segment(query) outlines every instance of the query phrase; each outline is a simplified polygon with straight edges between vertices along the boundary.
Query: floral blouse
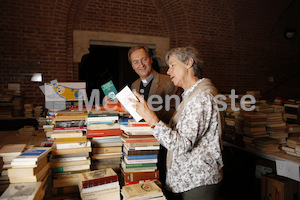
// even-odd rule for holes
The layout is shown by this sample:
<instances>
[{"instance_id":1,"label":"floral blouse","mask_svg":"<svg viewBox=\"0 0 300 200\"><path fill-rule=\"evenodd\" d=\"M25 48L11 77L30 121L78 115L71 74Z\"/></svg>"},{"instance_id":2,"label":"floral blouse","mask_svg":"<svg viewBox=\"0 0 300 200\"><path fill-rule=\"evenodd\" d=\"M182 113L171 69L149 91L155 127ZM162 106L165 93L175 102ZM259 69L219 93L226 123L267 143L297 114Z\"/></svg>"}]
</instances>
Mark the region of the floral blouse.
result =
<instances>
[{"instance_id":1,"label":"floral blouse","mask_svg":"<svg viewBox=\"0 0 300 200\"><path fill-rule=\"evenodd\" d=\"M222 180L222 176L221 169L223 165L218 129L218 115L217 104L212 95L207 92L201 92L193 97L185 106L176 125L173 130L161 121L157 122L153 130L153 134L157 139L168 151L172 151L173 154L171 167L167 169L166 182L166 188L175 193L184 192L197 187L205 185L216 184ZM200 79L189 89L182 94L183 98L187 97L195 88L200 83L202 79Z\"/></svg>"}]
</instances>

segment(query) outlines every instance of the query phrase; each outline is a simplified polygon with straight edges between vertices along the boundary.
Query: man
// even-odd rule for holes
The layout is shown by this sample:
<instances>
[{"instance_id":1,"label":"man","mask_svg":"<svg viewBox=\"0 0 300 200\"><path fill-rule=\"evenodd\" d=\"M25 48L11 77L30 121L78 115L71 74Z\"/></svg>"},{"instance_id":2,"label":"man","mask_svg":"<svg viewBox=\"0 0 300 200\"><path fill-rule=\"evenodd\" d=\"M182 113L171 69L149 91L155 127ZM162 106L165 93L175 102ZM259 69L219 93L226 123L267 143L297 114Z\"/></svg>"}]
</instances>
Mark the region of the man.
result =
<instances>
[{"instance_id":1,"label":"man","mask_svg":"<svg viewBox=\"0 0 300 200\"><path fill-rule=\"evenodd\" d=\"M131 84L131 90L135 90L143 96L146 101L148 100L148 103L155 102L152 104L153 108L162 108L155 112L160 118L160 119L166 123L168 123L173 114L175 110L175 104L174 100L167 102L167 104L170 103L170 110L168 107L166 111L166 103L165 98L168 94L170 96L178 92L178 88L174 86L169 76L161 74L155 71L152 66L153 60L150 50L147 46L133 46L128 53L128 59L134 70L138 74L140 78ZM159 102L158 99L160 96L163 102Z\"/></svg>"}]
</instances>

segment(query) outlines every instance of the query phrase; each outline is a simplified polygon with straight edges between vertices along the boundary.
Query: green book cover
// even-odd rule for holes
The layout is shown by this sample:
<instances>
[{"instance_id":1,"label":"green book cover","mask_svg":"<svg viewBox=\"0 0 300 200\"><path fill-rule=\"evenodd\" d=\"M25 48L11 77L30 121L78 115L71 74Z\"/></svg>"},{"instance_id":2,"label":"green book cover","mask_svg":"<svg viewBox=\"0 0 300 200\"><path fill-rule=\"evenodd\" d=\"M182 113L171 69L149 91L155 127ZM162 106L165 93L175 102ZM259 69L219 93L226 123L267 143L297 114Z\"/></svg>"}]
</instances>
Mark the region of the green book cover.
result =
<instances>
[{"instance_id":1,"label":"green book cover","mask_svg":"<svg viewBox=\"0 0 300 200\"><path fill-rule=\"evenodd\" d=\"M106 96L108 96L111 100L115 100L116 98L116 94L118 93L112 81L110 79L110 81L102 85L101 88Z\"/></svg>"}]
</instances>

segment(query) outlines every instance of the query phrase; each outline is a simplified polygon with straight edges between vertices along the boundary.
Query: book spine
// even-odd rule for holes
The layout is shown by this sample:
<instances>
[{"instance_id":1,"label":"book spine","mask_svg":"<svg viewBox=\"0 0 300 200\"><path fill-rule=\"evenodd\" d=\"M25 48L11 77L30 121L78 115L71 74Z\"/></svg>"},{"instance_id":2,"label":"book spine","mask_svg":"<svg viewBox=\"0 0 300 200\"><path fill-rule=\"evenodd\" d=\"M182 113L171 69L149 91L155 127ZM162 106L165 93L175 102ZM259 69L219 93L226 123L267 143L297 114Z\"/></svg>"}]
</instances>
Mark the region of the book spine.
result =
<instances>
[{"instance_id":1,"label":"book spine","mask_svg":"<svg viewBox=\"0 0 300 200\"><path fill-rule=\"evenodd\" d=\"M155 167L156 165L156 163L149 163L135 164L129 164L122 162L122 167L125 168L129 168L127 169L131 168L146 167Z\"/></svg>"},{"instance_id":2,"label":"book spine","mask_svg":"<svg viewBox=\"0 0 300 200\"><path fill-rule=\"evenodd\" d=\"M157 159L157 154L154 154L150 155L127 155L127 159L129 160L133 160L146 159Z\"/></svg>"},{"instance_id":3,"label":"book spine","mask_svg":"<svg viewBox=\"0 0 300 200\"><path fill-rule=\"evenodd\" d=\"M88 169L90 168L90 165L79 165L77 166L58 167L54 168L51 170L55 173L60 172L72 171L76 171Z\"/></svg>"},{"instance_id":4,"label":"book spine","mask_svg":"<svg viewBox=\"0 0 300 200\"><path fill-rule=\"evenodd\" d=\"M131 140L121 139L126 143L139 143L154 142L158 142L157 139L153 138L155 139L149 139L145 140L141 139Z\"/></svg>"},{"instance_id":5,"label":"book spine","mask_svg":"<svg viewBox=\"0 0 300 200\"><path fill-rule=\"evenodd\" d=\"M124 175L125 181L130 182L143 180L152 179L159 179L159 171L157 170L158 171L148 172L122 172Z\"/></svg>"},{"instance_id":6,"label":"book spine","mask_svg":"<svg viewBox=\"0 0 300 200\"><path fill-rule=\"evenodd\" d=\"M84 135L81 133L55 133L57 134L53 133L49 135L51 136L49 137L54 138L70 138L77 137L81 137Z\"/></svg>"},{"instance_id":7,"label":"book spine","mask_svg":"<svg viewBox=\"0 0 300 200\"><path fill-rule=\"evenodd\" d=\"M129 185L142 183L154 181L153 182L157 181L157 179L149 179L147 180L142 180L131 182L129 182L125 181L125 185Z\"/></svg>"},{"instance_id":8,"label":"book spine","mask_svg":"<svg viewBox=\"0 0 300 200\"><path fill-rule=\"evenodd\" d=\"M91 147L91 142L89 141L90 142L86 142L72 143L68 143L58 144L54 144L56 145L56 149L67 149L78 148L87 147Z\"/></svg>"},{"instance_id":9,"label":"book spine","mask_svg":"<svg viewBox=\"0 0 300 200\"><path fill-rule=\"evenodd\" d=\"M85 126L81 126L79 127L54 127L53 130L74 130L78 129L79 130L84 130L88 128Z\"/></svg>"}]
</instances>

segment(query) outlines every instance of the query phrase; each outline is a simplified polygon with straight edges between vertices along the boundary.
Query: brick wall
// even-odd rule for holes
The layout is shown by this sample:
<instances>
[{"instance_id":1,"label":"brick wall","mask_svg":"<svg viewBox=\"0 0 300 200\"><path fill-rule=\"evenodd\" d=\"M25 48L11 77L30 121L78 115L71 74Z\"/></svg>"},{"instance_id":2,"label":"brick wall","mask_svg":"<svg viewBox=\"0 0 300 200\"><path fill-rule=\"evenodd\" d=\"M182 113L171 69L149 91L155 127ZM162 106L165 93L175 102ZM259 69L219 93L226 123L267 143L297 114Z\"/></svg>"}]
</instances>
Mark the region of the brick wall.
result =
<instances>
[{"instance_id":1,"label":"brick wall","mask_svg":"<svg viewBox=\"0 0 300 200\"><path fill-rule=\"evenodd\" d=\"M279 96L290 98L300 97L299 82L300 82L299 67L300 59L297 55L299 51L299 36L292 40L286 40L283 36L284 29L291 26L299 28L300 17L297 11L300 7L299 2L282 0L268 0L256 2L248 1L232 1L224 0L214 1L202 0L198 1L182 0L174 0L164 1L160 0L144 1L130 0L126 1L114 0L73 0L57 1L17 0L15 1L3 1L0 10L0 45L0 91L6 88L8 82L21 82L23 95L27 103L31 102L39 104L44 103L43 95L37 87L42 84L30 82L30 74L36 72L43 72L45 82L56 79L60 82L78 80L78 63L73 63L73 30L84 30L154 36L170 37L170 47L191 45L197 48L205 63L204 76L211 78L219 90L227 92L234 88L238 92L243 93L248 90L259 90L269 99ZM268 76L274 76L274 82L268 82Z\"/></svg>"}]
</instances>

